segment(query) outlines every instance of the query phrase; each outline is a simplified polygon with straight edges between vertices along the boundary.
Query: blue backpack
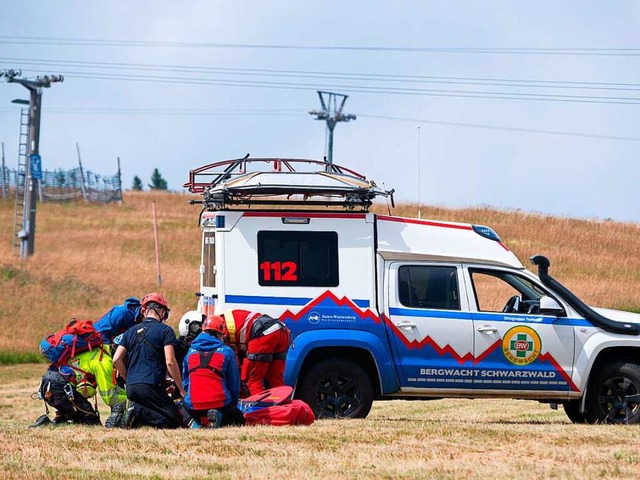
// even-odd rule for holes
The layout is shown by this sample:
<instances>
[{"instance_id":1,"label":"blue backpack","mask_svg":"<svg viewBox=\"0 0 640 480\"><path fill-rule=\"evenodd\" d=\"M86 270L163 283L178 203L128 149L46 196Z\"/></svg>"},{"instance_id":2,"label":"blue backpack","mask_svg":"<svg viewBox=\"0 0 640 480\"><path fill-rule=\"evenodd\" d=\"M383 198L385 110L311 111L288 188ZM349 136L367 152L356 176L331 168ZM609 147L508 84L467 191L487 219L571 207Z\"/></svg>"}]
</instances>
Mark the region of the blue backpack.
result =
<instances>
[{"instance_id":1,"label":"blue backpack","mask_svg":"<svg viewBox=\"0 0 640 480\"><path fill-rule=\"evenodd\" d=\"M105 343L113 343L115 337L124 332L135 324L137 319L140 314L141 307L140 300L134 297L130 297L125 300L124 304L114 306L98 320L94 324L95 327L101 334Z\"/></svg>"},{"instance_id":2,"label":"blue backpack","mask_svg":"<svg viewBox=\"0 0 640 480\"><path fill-rule=\"evenodd\" d=\"M52 334L47 335L40 343L40 352L53 364L57 366L64 364L71 358L80 353L100 347L103 343L100 333L96 331L91 320L79 320L73 319L66 327Z\"/></svg>"}]
</instances>

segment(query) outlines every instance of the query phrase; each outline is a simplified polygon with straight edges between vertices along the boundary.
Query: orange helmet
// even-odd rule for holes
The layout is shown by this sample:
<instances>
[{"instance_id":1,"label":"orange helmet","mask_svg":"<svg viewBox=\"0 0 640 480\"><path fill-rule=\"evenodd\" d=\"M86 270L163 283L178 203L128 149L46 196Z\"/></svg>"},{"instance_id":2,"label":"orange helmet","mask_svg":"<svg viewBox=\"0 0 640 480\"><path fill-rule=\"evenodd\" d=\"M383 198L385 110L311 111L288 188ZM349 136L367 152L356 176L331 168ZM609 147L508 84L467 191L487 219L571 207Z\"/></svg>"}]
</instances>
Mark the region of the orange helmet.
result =
<instances>
[{"instance_id":1,"label":"orange helmet","mask_svg":"<svg viewBox=\"0 0 640 480\"><path fill-rule=\"evenodd\" d=\"M226 322L221 316L213 314L208 316L204 322L202 326L202 331L214 331L224 335L226 332Z\"/></svg>"},{"instance_id":2,"label":"orange helmet","mask_svg":"<svg viewBox=\"0 0 640 480\"><path fill-rule=\"evenodd\" d=\"M154 292L148 294L144 296L141 302L142 310L144 316L150 307L156 311L154 307L159 306L164 309L164 313L160 313L156 312L160 317L161 321L165 322L169 319L170 315L170 310L166 299L163 294Z\"/></svg>"},{"instance_id":3,"label":"orange helmet","mask_svg":"<svg viewBox=\"0 0 640 480\"><path fill-rule=\"evenodd\" d=\"M168 303L166 299L163 294L154 292L148 294L144 296L141 302L141 305L146 308L149 303L156 303L160 305L166 309L168 309Z\"/></svg>"}]
</instances>

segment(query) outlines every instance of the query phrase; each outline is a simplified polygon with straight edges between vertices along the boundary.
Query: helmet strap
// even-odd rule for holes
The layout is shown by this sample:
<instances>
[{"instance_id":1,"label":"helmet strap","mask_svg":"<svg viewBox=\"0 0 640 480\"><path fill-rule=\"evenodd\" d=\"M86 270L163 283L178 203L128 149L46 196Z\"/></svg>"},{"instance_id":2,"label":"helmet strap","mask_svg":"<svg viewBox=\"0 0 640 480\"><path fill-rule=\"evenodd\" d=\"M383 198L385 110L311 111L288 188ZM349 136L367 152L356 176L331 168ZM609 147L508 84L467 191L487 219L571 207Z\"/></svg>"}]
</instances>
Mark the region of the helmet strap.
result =
<instances>
[{"instance_id":1,"label":"helmet strap","mask_svg":"<svg viewBox=\"0 0 640 480\"><path fill-rule=\"evenodd\" d=\"M156 314L160 322L164 322L166 321L168 317L168 310L156 304L151 307L147 308L147 312L152 311Z\"/></svg>"}]
</instances>

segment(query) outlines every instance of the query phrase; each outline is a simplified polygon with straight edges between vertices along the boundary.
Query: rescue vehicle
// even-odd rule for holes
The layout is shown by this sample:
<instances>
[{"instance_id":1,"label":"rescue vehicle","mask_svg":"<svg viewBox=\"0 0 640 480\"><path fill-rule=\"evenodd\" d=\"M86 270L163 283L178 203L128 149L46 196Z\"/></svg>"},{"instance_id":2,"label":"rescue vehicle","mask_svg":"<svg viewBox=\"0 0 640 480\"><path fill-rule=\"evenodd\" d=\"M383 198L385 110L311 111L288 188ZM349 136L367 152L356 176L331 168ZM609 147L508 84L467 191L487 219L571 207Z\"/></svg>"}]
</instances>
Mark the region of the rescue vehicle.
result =
<instances>
[{"instance_id":1,"label":"rescue vehicle","mask_svg":"<svg viewBox=\"0 0 640 480\"><path fill-rule=\"evenodd\" d=\"M202 234L199 311L208 314L238 308L269 314L286 322L294 338L287 357L285 381L295 388L295 396L310 404L317 417L366 417L374 399L425 399L453 397L494 397L537 400L556 406L561 403L572 422L640 423L640 314L589 307L548 274L550 261L541 255L530 258L538 268L538 275L529 272L489 226L397 217L368 211L376 198L386 198L391 211L394 195L350 169L314 160L247 158L217 162L192 170L186 188L202 197L200 219Z\"/></svg>"}]
</instances>

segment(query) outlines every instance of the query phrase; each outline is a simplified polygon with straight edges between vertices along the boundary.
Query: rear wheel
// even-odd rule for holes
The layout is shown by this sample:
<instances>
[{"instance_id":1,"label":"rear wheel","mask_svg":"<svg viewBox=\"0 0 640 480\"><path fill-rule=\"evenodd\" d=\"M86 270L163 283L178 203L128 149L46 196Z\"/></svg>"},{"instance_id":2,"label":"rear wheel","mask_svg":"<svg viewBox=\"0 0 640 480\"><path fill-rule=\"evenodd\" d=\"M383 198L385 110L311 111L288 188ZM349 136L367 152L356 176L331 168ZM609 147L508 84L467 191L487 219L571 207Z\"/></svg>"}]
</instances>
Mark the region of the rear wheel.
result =
<instances>
[{"instance_id":1,"label":"rear wheel","mask_svg":"<svg viewBox=\"0 0 640 480\"><path fill-rule=\"evenodd\" d=\"M640 424L640 365L627 362L618 362L603 366L594 374L588 385L586 402L587 420L591 423Z\"/></svg>"},{"instance_id":2,"label":"rear wheel","mask_svg":"<svg viewBox=\"0 0 640 480\"><path fill-rule=\"evenodd\" d=\"M333 359L326 359L310 367L301 380L297 393L297 397L309 404L317 418L363 418L367 416L371 408L373 397L373 389L371 381L365 370L357 364L349 360Z\"/></svg>"}]
</instances>

